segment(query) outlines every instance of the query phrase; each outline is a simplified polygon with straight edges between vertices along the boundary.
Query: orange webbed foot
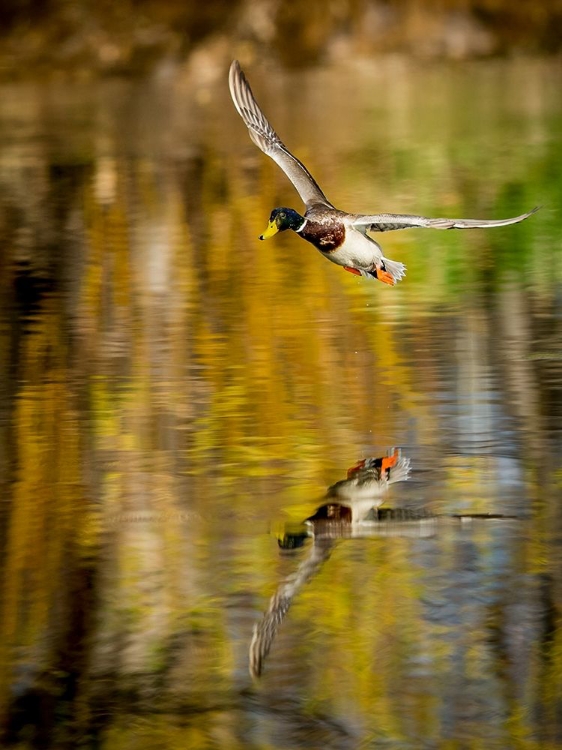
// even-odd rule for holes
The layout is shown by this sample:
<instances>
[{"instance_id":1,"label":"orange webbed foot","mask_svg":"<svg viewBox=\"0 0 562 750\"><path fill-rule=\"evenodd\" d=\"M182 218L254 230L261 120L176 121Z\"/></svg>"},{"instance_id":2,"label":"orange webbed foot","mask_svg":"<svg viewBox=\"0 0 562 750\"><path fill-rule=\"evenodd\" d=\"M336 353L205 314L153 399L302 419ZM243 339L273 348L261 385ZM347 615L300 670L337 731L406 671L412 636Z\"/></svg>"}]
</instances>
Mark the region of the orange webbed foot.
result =
<instances>
[{"instance_id":1,"label":"orange webbed foot","mask_svg":"<svg viewBox=\"0 0 562 750\"><path fill-rule=\"evenodd\" d=\"M351 479L353 475L365 467L366 460L364 459L348 469L347 472L347 479Z\"/></svg>"},{"instance_id":2,"label":"orange webbed foot","mask_svg":"<svg viewBox=\"0 0 562 750\"><path fill-rule=\"evenodd\" d=\"M375 272L377 279L386 284L393 286L395 285L395 281L393 276L388 272L377 266Z\"/></svg>"},{"instance_id":3,"label":"orange webbed foot","mask_svg":"<svg viewBox=\"0 0 562 750\"><path fill-rule=\"evenodd\" d=\"M400 455L399 449L395 449L392 456L383 458L381 466L381 473L394 467Z\"/></svg>"}]
</instances>

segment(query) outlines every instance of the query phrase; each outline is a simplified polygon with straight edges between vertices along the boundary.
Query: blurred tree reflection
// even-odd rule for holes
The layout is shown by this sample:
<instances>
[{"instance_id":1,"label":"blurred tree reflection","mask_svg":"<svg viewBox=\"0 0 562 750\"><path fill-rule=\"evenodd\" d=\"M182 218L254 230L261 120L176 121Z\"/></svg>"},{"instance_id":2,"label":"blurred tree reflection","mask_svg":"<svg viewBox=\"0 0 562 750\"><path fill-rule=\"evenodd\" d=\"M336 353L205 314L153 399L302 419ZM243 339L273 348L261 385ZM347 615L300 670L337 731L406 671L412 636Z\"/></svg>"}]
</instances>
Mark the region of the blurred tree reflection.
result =
<instances>
[{"instance_id":1,"label":"blurred tree reflection","mask_svg":"<svg viewBox=\"0 0 562 750\"><path fill-rule=\"evenodd\" d=\"M556 747L560 699L559 421L561 400L559 287L562 271L556 256L557 218L546 210L515 232L459 238L410 235L394 239L410 269L403 286L386 290L360 283L284 238L260 245L256 235L288 186L254 148L219 94L207 108L198 105L173 88L114 86L89 91L11 91L0 126L7 147L0 154L1 294L0 347L2 514L0 602L0 708L6 740L27 747L125 747L258 747L290 744L356 748L358 738L400 746L425 740L445 749L465 741L474 746ZM483 71L477 81L483 100L463 108L475 80L414 71L399 80L379 70L380 77L304 82L313 97L299 101L299 120L286 117L292 78L275 81L270 103L287 125L287 142L313 144L319 120L325 125L325 148L314 151L315 175L349 201L414 203L424 212L510 214L542 200L556 206L561 149L556 74L529 67L523 84L518 67ZM253 623L287 569L286 560L273 556L267 525L282 513L310 516L325 485L376 444L409 443L419 474L415 500L438 511L518 512L529 518L523 535L481 530L430 544L405 538L344 545L298 600L277 645L276 668L258 696L247 683L247 646ZM352 84L354 95L342 115L331 107ZM375 88L385 106L371 104Z\"/></svg>"}]
</instances>

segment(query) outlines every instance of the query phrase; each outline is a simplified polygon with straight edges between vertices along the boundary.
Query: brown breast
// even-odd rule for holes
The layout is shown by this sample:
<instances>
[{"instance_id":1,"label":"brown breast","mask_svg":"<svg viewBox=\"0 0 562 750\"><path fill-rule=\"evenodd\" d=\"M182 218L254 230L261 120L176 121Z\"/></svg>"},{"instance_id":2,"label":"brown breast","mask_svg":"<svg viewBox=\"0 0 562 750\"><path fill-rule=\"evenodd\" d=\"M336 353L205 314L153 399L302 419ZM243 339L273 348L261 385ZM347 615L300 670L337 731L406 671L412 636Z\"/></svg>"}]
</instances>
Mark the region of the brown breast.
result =
<instances>
[{"instance_id":1,"label":"brown breast","mask_svg":"<svg viewBox=\"0 0 562 750\"><path fill-rule=\"evenodd\" d=\"M322 222L308 219L305 226L299 235L312 244L323 253L331 253L343 244L345 237L345 227L341 224L331 221Z\"/></svg>"}]
</instances>

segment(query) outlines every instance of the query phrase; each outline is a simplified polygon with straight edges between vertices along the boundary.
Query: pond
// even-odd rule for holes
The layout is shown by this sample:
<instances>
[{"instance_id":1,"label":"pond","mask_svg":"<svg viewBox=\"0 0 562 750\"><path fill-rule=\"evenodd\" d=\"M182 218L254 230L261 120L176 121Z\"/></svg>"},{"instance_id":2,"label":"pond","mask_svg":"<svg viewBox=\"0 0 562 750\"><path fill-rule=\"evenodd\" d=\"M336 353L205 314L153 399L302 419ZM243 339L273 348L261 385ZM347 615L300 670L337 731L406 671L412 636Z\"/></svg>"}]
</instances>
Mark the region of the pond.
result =
<instances>
[{"instance_id":1,"label":"pond","mask_svg":"<svg viewBox=\"0 0 562 750\"><path fill-rule=\"evenodd\" d=\"M199 80L174 74L143 81L17 83L0 86L0 465L2 489L0 536L0 715L3 744L26 748L222 748L247 750L301 748L556 748L562 740L562 509L562 264L558 210L562 202L562 70L540 59L421 66L394 57L290 73L245 66L256 95L285 143L304 161L331 201L344 210L503 219L542 205L541 211L517 226L455 233L418 229L379 235L387 257L405 262L408 275L394 288L346 273L290 232L259 242L274 206L303 206L280 169L253 145L227 94L227 69ZM351 524L337 499L355 491L353 467L367 458L398 458L409 465L364 524ZM303 522L326 505L323 521Z\"/></svg>"}]
</instances>

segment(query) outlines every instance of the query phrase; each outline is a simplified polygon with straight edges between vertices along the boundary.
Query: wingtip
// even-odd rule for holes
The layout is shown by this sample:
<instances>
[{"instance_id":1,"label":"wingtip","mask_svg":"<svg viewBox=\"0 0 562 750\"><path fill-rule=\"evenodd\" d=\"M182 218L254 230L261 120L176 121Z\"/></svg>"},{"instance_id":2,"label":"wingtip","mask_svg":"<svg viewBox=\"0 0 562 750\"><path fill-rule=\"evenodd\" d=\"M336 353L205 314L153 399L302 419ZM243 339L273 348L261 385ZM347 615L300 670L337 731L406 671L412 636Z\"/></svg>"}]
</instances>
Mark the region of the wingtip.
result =
<instances>
[{"instance_id":1,"label":"wingtip","mask_svg":"<svg viewBox=\"0 0 562 750\"><path fill-rule=\"evenodd\" d=\"M245 77L239 62L236 58L231 63L229 70L228 80L231 93L234 100L235 94L237 88L240 84L240 82L245 81Z\"/></svg>"},{"instance_id":2,"label":"wingtip","mask_svg":"<svg viewBox=\"0 0 562 750\"><path fill-rule=\"evenodd\" d=\"M527 212L518 217L517 218L518 221L523 221L530 217L534 214L538 212L543 206L542 205L538 205L533 208Z\"/></svg>"},{"instance_id":3,"label":"wingtip","mask_svg":"<svg viewBox=\"0 0 562 750\"><path fill-rule=\"evenodd\" d=\"M232 83L235 78L241 74L241 68L238 60L234 59L231 63L229 70L229 83L232 88Z\"/></svg>"}]
</instances>

